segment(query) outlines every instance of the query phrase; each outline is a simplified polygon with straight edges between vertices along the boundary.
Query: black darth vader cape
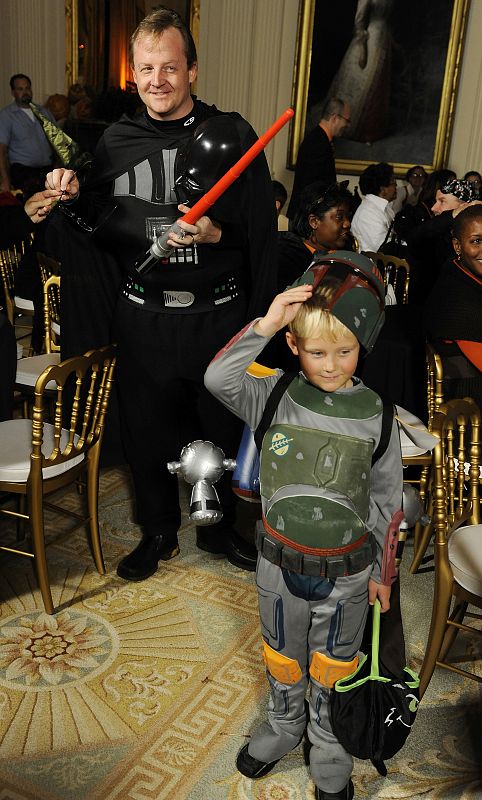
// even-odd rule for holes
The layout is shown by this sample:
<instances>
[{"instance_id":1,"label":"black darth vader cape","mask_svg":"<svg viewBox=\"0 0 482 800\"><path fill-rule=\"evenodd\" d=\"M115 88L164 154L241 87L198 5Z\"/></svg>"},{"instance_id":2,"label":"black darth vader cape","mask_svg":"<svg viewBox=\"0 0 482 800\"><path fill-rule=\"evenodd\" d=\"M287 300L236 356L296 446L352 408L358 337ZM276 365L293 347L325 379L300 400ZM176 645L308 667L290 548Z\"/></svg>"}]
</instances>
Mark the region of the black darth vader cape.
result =
<instances>
[{"instance_id":1,"label":"black darth vader cape","mask_svg":"<svg viewBox=\"0 0 482 800\"><path fill-rule=\"evenodd\" d=\"M183 119L154 125L145 112L132 120L125 116L107 129L98 145L92 166L77 202L70 204L67 210L81 218L83 225L70 221L59 212L51 215L48 238L49 250L62 262L62 356L67 357L111 341L111 325L117 298L126 276L134 261L150 244L143 225L135 224L136 208L156 200L161 187L155 185L159 162L166 163L166 153L176 160L179 148L192 137L192 133L201 122L222 112L195 99L192 113ZM270 175L264 154L260 154L209 213L219 223L227 240L240 241L242 250L245 286L248 298L247 320L265 312L276 292L276 220ZM146 162L152 170L152 196L128 205L135 193L133 186L141 163L144 170ZM239 132L241 152L245 152L257 138L254 131L240 115L233 111L231 115ZM113 194L115 181L124 181L126 186L121 202ZM95 228L103 216L108 218L93 233L86 231L86 227ZM214 257L216 246L209 248Z\"/></svg>"}]
</instances>

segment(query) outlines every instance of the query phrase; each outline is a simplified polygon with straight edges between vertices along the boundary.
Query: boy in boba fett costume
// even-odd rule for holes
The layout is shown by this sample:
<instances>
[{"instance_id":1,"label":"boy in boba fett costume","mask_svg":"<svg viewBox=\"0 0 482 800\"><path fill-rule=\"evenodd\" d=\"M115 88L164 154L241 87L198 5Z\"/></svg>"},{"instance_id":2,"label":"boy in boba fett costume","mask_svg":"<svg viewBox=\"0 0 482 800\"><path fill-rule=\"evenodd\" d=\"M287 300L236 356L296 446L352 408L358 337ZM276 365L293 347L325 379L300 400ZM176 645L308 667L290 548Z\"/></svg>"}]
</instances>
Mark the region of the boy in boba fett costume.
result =
<instances>
[{"instance_id":1,"label":"boy in boba fett costume","mask_svg":"<svg viewBox=\"0 0 482 800\"><path fill-rule=\"evenodd\" d=\"M265 664L271 691L267 722L263 722L237 756L237 769L252 779L266 775L278 761L301 742L306 726L310 743L310 768L317 800L351 800L355 791L350 778L354 761L333 735L329 717L329 695L335 681L354 672L369 605L379 598L383 612L389 608L390 587L381 584L381 562L387 530L402 501L402 468L399 436L395 420L389 419L388 436L381 398L354 376L359 353L371 351L384 320L384 286L380 275L370 259L347 251L317 256L306 273L296 283L274 299L266 315L247 326L219 352L204 375L209 390L255 431L269 396L282 372L268 369L262 377L250 367L273 335L288 325L287 344L299 358L301 370L283 393L262 443L260 465L262 516L256 543L258 548L257 585ZM304 698L309 685L309 724Z\"/></svg>"}]
</instances>

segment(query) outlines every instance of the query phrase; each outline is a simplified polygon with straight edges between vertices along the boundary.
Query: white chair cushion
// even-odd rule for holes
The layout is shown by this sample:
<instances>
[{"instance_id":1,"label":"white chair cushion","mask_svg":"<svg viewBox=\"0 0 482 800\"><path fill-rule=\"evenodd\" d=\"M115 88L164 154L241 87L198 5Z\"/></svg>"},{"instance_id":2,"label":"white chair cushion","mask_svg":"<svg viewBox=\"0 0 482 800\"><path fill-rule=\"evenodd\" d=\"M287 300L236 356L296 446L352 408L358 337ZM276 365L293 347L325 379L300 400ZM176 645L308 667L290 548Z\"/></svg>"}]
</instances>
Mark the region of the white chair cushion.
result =
<instances>
[{"instance_id":1,"label":"white chair cushion","mask_svg":"<svg viewBox=\"0 0 482 800\"><path fill-rule=\"evenodd\" d=\"M450 537L448 543L448 556L455 579L460 586L478 596L482 596L482 524L465 526L456 530Z\"/></svg>"},{"instance_id":2,"label":"white chair cushion","mask_svg":"<svg viewBox=\"0 0 482 800\"><path fill-rule=\"evenodd\" d=\"M15 296L14 299L15 306L17 310L26 311L33 314L34 312L34 308L33 301L19 296Z\"/></svg>"},{"instance_id":3,"label":"white chair cushion","mask_svg":"<svg viewBox=\"0 0 482 800\"><path fill-rule=\"evenodd\" d=\"M60 363L60 353L50 353L19 359L17 362L16 385L34 387L38 377L49 366ZM47 388L54 389L56 385L55 381L50 381Z\"/></svg>"},{"instance_id":4,"label":"white chair cushion","mask_svg":"<svg viewBox=\"0 0 482 800\"><path fill-rule=\"evenodd\" d=\"M431 452L438 442L438 438L430 433L422 421L410 412L400 406L396 405L396 417L399 429L402 457L417 456Z\"/></svg>"},{"instance_id":5,"label":"white chair cushion","mask_svg":"<svg viewBox=\"0 0 482 800\"><path fill-rule=\"evenodd\" d=\"M17 483L26 483L30 470L30 462L32 431L32 422L28 419L15 419L0 422L0 481L7 481ZM50 478L66 472L84 460L84 454L79 454L68 460L59 464L43 468L43 478ZM42 450L45 456L49 455L53 448L53 425L44 422L44 438ZM68 431L64 430L61 439L61 447L64 447L68 439Z\"/></svg>"}]
</instances>

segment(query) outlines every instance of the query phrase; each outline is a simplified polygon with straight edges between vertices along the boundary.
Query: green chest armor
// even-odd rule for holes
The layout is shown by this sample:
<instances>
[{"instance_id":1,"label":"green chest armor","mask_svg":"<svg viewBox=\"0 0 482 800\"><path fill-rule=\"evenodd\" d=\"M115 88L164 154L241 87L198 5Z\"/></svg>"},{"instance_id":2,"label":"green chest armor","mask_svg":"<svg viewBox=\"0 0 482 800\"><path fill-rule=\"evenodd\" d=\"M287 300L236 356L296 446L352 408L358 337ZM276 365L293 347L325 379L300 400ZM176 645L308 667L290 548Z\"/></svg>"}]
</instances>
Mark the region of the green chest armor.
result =
<instances>
[{"instance_id":1,"label":"green chest armor","mask_svg":"<svg viewBox=\"0 0 482 800\"><path fill-rule=\"evenodd\" d=\"M272 532L302 548L344 548L355 544L366 532L365 521L368 516L371 463L373 448L372 442L345 435L288 424L277 424L270 427L264 437L261 451L260 480L265 520Z\"/></svg>"}]
</instances>

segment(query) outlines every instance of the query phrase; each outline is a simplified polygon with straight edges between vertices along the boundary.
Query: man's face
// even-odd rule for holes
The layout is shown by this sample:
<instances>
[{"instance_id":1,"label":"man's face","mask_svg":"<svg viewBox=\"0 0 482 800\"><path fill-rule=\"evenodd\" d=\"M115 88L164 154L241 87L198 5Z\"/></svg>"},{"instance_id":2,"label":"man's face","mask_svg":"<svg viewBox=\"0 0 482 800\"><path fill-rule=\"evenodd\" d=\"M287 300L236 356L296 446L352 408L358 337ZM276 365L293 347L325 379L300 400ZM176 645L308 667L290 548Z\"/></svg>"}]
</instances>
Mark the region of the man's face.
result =
<instances>
[{"instance_id":1,"label":"man's face","mask_svg":"<svg viewBox=\"0 0 482 800\"><path fill-rule=\"evenodd\" d=\"M350 116L350 110L349 105L345 104L341 113L334 115L332 127L334 132L333 135L337 137L341 136L348 127L351 121Z\"/></svg>"},{"instance_id":2,"label":"man's face","mask_svg":"<svg viewBox=\"0 0 482 800\"><path fill-rule=\"evenodd\" d=\"M475 275L480 278L482 277L482 212L480 217L469 220L464 224L462 231L460 240L455 238L452 240L454 248L463 265Z\"/></svg>"},{"instance_id":3,"label":"man's face","mask_svg":"<svg viewBox=\"0 0 482 800\"><path fill-rule=\"evenodd\" d=\"M14 82L14 87L12 90L12 94L18 106L23 106L27 107L32 100L32 91L30 82L26 79L22 78L17 78Z\"/></svg>"},{"instance_id":4,"label":"man's face","mask_svg":"<svg viewBox=\"0 0 482 800\"><path fill-rule=\"evenodd\" d=\"M136 41L133 50L133 75L140 97L145 104L149 115L155 119L166 121L179 119L187 115L192 110L190 87L197 74L197 64L188 69L182 34L176 28L168 28L159 37L143 36Z\"/></svg>"},{"instance_id":5,"label":"man's face","mask_svg":"<svg viewBox=\"0 0 482 800\"><path fill-rule=\"evenodd\" d=\"M435 198L435 202L431 209L434 215L438 215L445 211L453 210L459 206L462 201L458 199L455 195L451 194L445 194L438 190L437 190Z\"/></svg>"}]
</instances>

